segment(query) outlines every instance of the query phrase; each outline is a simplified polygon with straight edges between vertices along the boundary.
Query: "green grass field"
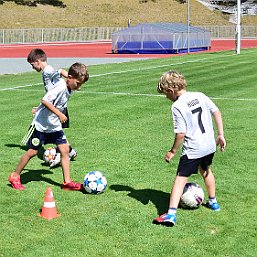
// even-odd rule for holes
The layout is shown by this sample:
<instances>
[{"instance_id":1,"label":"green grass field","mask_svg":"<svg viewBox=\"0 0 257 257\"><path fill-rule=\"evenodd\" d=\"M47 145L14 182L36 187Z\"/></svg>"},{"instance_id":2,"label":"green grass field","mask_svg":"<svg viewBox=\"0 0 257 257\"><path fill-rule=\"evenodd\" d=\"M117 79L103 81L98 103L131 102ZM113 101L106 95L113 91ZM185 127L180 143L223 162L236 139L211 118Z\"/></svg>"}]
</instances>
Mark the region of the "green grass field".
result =
<instances>
[{"instance_id":1,"label":"green grass field","mask_svg":"<svg viewBox=\"0 0 257 257\"><path fill-rule=\"evenodd\" d=\"M43 95L43 86L37 84L41 82L41 74L34 72L16 75L0 75L1 128L1 142L0 203L1 207L0 224L1 228L0 247L0 257L20 256L24 257L41 256L47 257L74 256L104 257L167 256L185 257L189 256L220 257L256 256L257 246L256 212L257 156L256 146L257 88L257 49L241 50L240 56L230 52L196 54L118 64L89 66L90 78L80 92L76 92L69 102L69 109L71 120L71 128L66 131L67 138L78 152L77 160L71 163L71 174L73 179L82 182L85 174L92 170L102 170L108 179L108 189L102 195L92 195L61 190L62 176L61 168L50 169L42 164L42 160L36 157L31 160L22 174L21 179L27 190L17 191L8 186L7 177L16 166L25 149L19 144L31 121L31 107L37 105ZM227 147L224 153L217 151L212 167L216 178L218 199L222 210L216 213L202 206L194 211L179 209L176 226L169 228L152 224L152 219L167 211L170 190L176 171L179 153L171 164L165 163L163 159L173 140L173 131L170 112L170 102L155 91L161 73L173 68L183 73L187 79L189 91L201 91L210 96L219 107L223 114ZM37 216L42 207L47 186L52 188L58 212L62 216L49 221ZM203 186L203 182L199 174L189 179Z\"/></svg>"}]
</instances>

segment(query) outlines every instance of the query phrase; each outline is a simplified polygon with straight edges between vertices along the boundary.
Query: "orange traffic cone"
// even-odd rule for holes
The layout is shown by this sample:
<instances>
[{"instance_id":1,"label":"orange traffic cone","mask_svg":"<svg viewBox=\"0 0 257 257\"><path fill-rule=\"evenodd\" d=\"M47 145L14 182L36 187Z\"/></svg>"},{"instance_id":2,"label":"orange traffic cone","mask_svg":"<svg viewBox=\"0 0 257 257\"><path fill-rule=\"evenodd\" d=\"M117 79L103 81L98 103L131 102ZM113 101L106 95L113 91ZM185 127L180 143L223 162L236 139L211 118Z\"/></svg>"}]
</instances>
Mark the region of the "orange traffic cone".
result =
<instances>
[{"instance_id":1,"label":"orange traffic cone","mask_svg":"<svg viewBox=\"0 0 257 257\"><path fill-rule=\"evenodd\" d=\"M54 199L52 190L49 186L49 188L47 188L46 193L44 200L44 204L43 205L41 214L38 214L38 216L40 216L44 218L49 220L55 218L59 217L60 215L61 214L57 214L57 210L56 208Z\"/></svg>"}]
</instances>

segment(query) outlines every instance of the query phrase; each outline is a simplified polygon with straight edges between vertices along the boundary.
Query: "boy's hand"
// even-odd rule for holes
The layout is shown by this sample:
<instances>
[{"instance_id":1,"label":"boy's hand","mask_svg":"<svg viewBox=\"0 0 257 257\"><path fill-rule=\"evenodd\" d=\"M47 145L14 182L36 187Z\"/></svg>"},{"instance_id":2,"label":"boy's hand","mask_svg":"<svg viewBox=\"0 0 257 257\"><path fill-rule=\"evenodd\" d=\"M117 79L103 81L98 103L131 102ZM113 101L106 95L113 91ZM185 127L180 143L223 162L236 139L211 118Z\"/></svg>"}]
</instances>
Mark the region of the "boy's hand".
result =
<instances>
[{"instance_id":1,"label":"boy's hand","mask_svg":"<svg viewBox=\"0 0 257 257\"><path fill-rule=\"evenodd\" d=\"M32 113L34 116L37 111L38 107L32 107Z\"/></svg>"},{"instance_id":2,"label":"boy's hand","mask_svg":"<svg viewBox=\"0 0 257 257\"><path fill-rule=\"evenodd\" d=\"M169 151L169 152L166 153L165 157L165 161L169 163L174 156L175 156L175 153Z\"/></svg>"},{"instance_id":3,"label":"boy's hand","mask_svg":"<svg viewBox=\"0 0 257 257\"><path fill-rule=\"evenodd\" d=\"M220 150L223 151L225 150L226 145L226 141L223 135L219 135L218 137L217 135L216 144L219 145L220 145Z\"/></svg>"},{"instance_id":4,"label":"boy's hand","mask_svg":"<svg viewBox=\"0 0 257 257\"><path fill-rule=\"evenodd\" d=\"M67 117L62 113L60 113L59 116L58 116L61 122L61 123L65 123L67 121Z\"/></svg>"}]
</instances>

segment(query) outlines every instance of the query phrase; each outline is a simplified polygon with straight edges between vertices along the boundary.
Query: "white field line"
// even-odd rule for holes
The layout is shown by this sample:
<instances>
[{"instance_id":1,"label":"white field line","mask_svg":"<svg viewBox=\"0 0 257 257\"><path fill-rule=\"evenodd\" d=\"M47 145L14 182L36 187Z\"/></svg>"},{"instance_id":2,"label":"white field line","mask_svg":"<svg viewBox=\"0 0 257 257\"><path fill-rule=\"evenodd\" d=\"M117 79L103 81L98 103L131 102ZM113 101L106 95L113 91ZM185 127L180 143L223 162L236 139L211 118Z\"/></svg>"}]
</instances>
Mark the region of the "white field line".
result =
<instances>
[{"instance_id":1,"label":"white field line","mask_svg":"<svg viewBox=\"0 0 257 257\"><path fill-rule=\"evenodd\" d=\"M201 59L189 61L182 62L178 63L174 63L161 65L150 67L143 68L139 69L132 69L123 71L119 71L115 72L105 73L93 75L90 77L98 77L110 75L116 74L120 74L130 72L139 72L149 70L156 69L164 67L169 67L173 66L186 64L189 63L194 63L204 61L209 59L206 58L202 58L204 59Z\"/></svg>"},{"instance_id":2,"label":"white field line","mask_svg":"<svg viewBox=\"0 0 257 257\"><path fill-rule=\"evenodd\" d=\"M222 100L237 101L249 101L256 102L257 100L257 99L251 98L235 98L221 97L210 97L211 99L216 100Z\"/></svg>"},{"instance_id":3,"label":"white field line","mask_svg":"<svg viewBox=\"0 0 257 257\"><path fill-rule=\"evenodd\" d=\"M10 88L4 88L0 89L0 91L16 90L19 89L24 88L31 87L39 85L42 85L44 83L37 83L35 84L29 84L21 86L18 86Z\"/></svg>"},{"instance_id":4,"label":"white field line","mask_svg":"<svg viewBox=\"0 0 257 257\"><path fill-rule=\"evenodd\" d=\"M208 58L201 58L203 59L199 59L190 61L181 62L177 63L167 64L150 67L138 69L133 69L121 71L105 73L93 75L90 76L90 78L105 76L109 75L126 73L129 72L140 72L142 71L155 69L165 67L169 67L179 65L183 65L183 64L200 62L208 60L209 61L211 60ZM37 84L30 85L30 84L22 86L18 86L9 88L6 88L0 89L0 91L13 90L14 90L27 87L36 86L41 84L43 83L35 83ZM225 55L224 57L226 57Z\"/></svg>"},{"instance_id":5,"label":"white field line","mask_svg":"<svg viewBox=\"0 0 257 257\"><path fill-rule=\"evenodd\" d=\"M116 92L99 92L81 91L77 91L78 93L93 94L113 95L131 96L137 96L154 97L165 97L165 95L157 94L152 94L134 93ZM220 97L210 97L211 99L216 100L221 100L238 101L257 101L257 99L245 98L238 98Z\"/></svg>"},{"instance_id":6,"label":"white field line","mask_svg":"<svg viewBox=\"0 0 257 257\"><path fill-rule=\"evenodd\" d=\"M126 96L145 97L165 97L165 95L159 94L154 94L138 93L120 92L107 92L101 91L103 92L89 91L76 91L75 93L83 94L87 94L104 95L109 95ZM241 101L256 102L257 100L257 99L249 98L238 98L220 97L209 97L214 100L229 101ZM26 90L21 90L27 92L31 92L33 91L38 92L38 90L28 90L24 89ZM34 86L32 85L27 85L26 87L30 86ZM23 88L22 87L22 86L18 88L15 89ZM39 83L37 84L41 84L43 83ZM14 88L13 90L15 90Z\"/></svg>"},{"instance_id":7,"label":"white field line","mask_svg":"<svg viewBox=\"0 0 257 257\"><path fill-rule=\"evenodd\" d=\"M142 72L140 71L155 69L164 67L168 67L172 66L181 65L189 63L194 63L204 61L210 61L210 59L208 58L201 58L203 59L191 60L193 61L188 61L177 63L160 65L156 66L138 69L134 69L122 71L113 72L100 74L92 75L89 77L97 77L115 74L118 74L130 72ZM81 93L95 94L116 95L138 96L157 97L164 97L163 95L151 94L133 93L113 92L96 92L82 91L78 91ZM257 101L257 99L241 98L213 97L209 97L215 100L223 100L242 101ZM30 84L22 86L18 86L10 88L6 88L0 89L0 91L17 90L28 87L36 86L38 85L42 85L42 83L38 83L34 84ZM222 57L224 58L228 56L227 55ZM221 58L220 56L216 58Z\"/></svg>"}]
</instances>

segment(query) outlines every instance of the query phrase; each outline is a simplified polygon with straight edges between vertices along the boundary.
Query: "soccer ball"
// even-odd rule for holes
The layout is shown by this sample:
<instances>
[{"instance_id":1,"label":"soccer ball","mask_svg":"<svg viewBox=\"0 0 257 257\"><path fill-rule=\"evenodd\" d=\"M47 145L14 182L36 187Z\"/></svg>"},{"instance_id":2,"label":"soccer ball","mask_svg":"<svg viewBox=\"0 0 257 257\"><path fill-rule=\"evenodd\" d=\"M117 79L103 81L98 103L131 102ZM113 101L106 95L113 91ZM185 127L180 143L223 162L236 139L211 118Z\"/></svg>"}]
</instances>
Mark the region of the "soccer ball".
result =
<instances>
[{"instance_id":1,"label":"soccer ball","mask_svg":"<svg viewBox=\"0 0 257 257\"><path fill-rule=\"evenodd\" d=\"M101 193L106 189L107 185L107 180L105 176L99 171L91 171L85 175L83 185L85 189L88 193L97 194Z\"/></svg>"},{"instance_id":2,"label":"soccer ball","mask_svg":"<svg viewBox=\"0 0 257 257\"><path fill-rule=\"evenodd\" d=\"M204 192L202 188L197 184L192 182L188 183L187 183L184 188L183 193L180 199L180 203L179 203L182 208L188 208L190 209L197 208L203 203L204 199Z\"/></svg>"},{"instance_id":3,"label":"soccer ball","mask_svg":"<svg viewBox=\"0 0 257 257\"><path fill-rule=\"evenodd\" d=\"M44 153L43 158L46 164L51 164L55 158L56 156L56 148L54 147L50 147L46 149Z\"/></svg>"}]
</instances>

